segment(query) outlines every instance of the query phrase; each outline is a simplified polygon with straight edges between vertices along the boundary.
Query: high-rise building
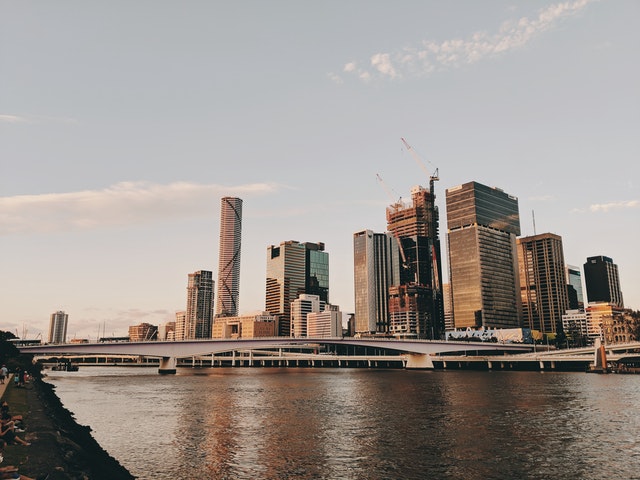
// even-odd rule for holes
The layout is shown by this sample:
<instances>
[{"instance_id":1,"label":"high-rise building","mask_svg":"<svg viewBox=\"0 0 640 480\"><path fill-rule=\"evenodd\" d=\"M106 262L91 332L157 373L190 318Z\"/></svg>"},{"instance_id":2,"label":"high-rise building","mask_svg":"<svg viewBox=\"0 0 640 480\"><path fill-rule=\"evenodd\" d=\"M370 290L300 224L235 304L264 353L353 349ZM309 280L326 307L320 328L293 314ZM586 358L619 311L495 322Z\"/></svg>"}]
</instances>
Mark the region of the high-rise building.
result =
<instances>
[{"instance_id":1,"label":"high-rise building","mask_svg":"<svg viewBox=\"0 0 640 480\"><path fill-rule=\"evenodd\" d=\"M450 283L444 283L443 286L443 304L445 324L445 330L448 331L455 329L453 318L453 310L451 292L451 287Z\"/></svg>"},{"instance_id":2,"label":"high-rise building","mask_svg":"<svg viewBox=\"0 0 640 480\"><path fill-rule=\"evenodd\" d=\"M448 246L454 322L456 328L476 327L505 328L521 328L521 306L516 244L516 238L520 233L518 199L497 188L485 186L475 181L447 189L446 196L448 231Z\"/></svg>"},{"instance_id":3,"label":"high-rise building","mask_svg":"<svg viewBox=\"0 0 640 480\"><path fill-rule=\"evenodd\" d=\"M386 209L387 229L398 239L402 263L400 271L400 283L393 286L416 285L421 288L411 288L412 295L425 296L413 302L395 302L393 308L401 308L393 313L406 316L415 315L418 322L409 334L416 335L420 338L439 338L444 331L444 316L442 291L441 260L439 234L439 216L432 185L430 191L418 185L411 190L411 204L396 202ZM411 308L419 308L424 310L417 312L402 312L404 307Z\"/></svg>"},{"instance_id":4,"label":"high-rise building","mask_svg":"<svg viewBox=\"0 0 640 480\"><path fill-rule=\"evenodd\" d=\"M67 328L68 320L68 315L63 311L58 311L50 315L49 338L49 343L58 344L66 343Z\"/></svg>"},{"instance_id":5,"label":"high-rise building","mask_svg":"<svg viewBox=\"0 0 640 480\"><path fill-rule=\"evenodd\" d=\"M184 339L202 339L211 338L212 334L213 313L214 301L213 297L214 285L211 271L201 270L188 275L187 298L187 304L185 318Z\"/></svg>"},{"instance_id":6,"label":"high-rise building","mask_svg":"<svg viewBox=\"0 0 640 480\"><path fill-rule=\"evenodd\" d=\"M355 304L355 333L365 334L384 333L389 333L388 291L390 286L400 284L400 256L397 242L392 233L374 233L369 229L354 233L354 282Z\"/></svg>"},{"instance_id":7,"label":"high-rise building","mask_svg":"<svg viewBox=\"0 0 640 480\"><path fill-rule=\"evenodd\" d=\"M567 279L567 285L569 304L569 310L584 310L584 299L582 283L582 275L578 266L567 265L566 271Z\"/></svg>"},{"instance_id":8,"label":"high-rise building","mask_svg":"<svg viewBox=\"0 0 640 480\"><path fill-rule=\"evenodd\" d=\"M619 307L624 307L618 272L618 266L614 264L611 258L603 256L588 257L586 262L583 266L587 295L588 303L602 302L606 302Z\"/></svg>"},{"instance_id":9,"label":"high-rise building","mask_svg":"<svg viewBox=\"0 0 640 480\"><path fill-rule=\"evenodd\" d=\"M222 197L221 202L219 258L216 309L216 316L238 316L238 311L240 276L241 242L242 199L233 197Z\"/></svg>"},{"instance_id":10,"label":"high-rise building","mask_svg":"<svg viewBox=\"0 0 640 480\"><path fill-rule=\"evenodd\" d=\"M176 317L175 321L174 340L183 340L187 338L186 333L186 311L177 311L175 315Z\"/></svg>"},{"instance_id":11,"label":"high-rise building","mask_svg":"<svg viewBox=\"0 0 640 480\"><path fill-rule=\"evenodd\" d=\"M302 243L295 241L285 241L278 246L270 245L267 250L266 295L265 310L271 314L279 317L279 324L278 336L291 336L291 303L301 294L310 293L307 289L319 296L322 301L328 304L329 294L329 264L328 253L324 251L324 243Z\"/></svg>"},{"instance_id":12,"label":"high-rise building","mask_svg":"<svg viewBox=\"0 0 640 480\"><path fill-rule=\"evenodd\" d=\"M568 309L568 301L566 277L566 268L561 237L551 233L545 233L517 239L522 309L524 325L532 329L548 334L562 331L562 317Z\"/></svg>"}]
</instances>

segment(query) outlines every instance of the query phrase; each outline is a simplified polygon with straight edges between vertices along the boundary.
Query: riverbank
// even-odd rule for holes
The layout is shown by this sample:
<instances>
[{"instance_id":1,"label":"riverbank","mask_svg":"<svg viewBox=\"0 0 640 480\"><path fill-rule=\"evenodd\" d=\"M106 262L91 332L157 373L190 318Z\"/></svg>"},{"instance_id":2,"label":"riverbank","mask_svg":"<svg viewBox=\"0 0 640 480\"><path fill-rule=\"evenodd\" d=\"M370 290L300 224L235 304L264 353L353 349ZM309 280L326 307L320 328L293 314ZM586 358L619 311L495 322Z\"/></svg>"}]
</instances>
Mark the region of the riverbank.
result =
<instances>
[{"instance_id":1,"label":"riverbank","mask_svg":"<svg viewBox=\"0 0 640 480\"><path fill-rule=\"evenodd\" d=\"M6 381L6 390L1 398L8 402L14 414L23 414L26 427L26 433L19 433L20 437L31 443L31 446L12 445L6 447L4 465L18 465L21 474L34 478L43 474L49 474L49 480L132 480L136 478L131 474L102 448L93 437L89 427L80 425L75 421L72 413L64 407L55 393L55 386L37 379L20 388L14 386L12 381Z\"/></svg>"}]
</instances>

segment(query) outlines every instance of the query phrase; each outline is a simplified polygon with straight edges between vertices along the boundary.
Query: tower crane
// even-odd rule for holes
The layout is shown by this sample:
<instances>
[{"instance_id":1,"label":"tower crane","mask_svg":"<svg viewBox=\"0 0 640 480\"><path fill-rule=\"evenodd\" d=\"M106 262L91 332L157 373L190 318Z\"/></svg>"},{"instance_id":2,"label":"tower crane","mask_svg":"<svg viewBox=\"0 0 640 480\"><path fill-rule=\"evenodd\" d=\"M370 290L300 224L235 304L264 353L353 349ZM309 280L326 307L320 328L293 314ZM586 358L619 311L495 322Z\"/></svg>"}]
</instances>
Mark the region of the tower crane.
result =
<instances>
[{"instance_id":1,"label":"tower crane","mask_svg":"<svg viewBox=\"0 0 640 480\"><path fill-rule=\"evenodd\" d=\"M401 137L401 141L412 156L429 178L429 190L431 197L431 212L430 212L432 221L435 222L435 201L434 182L439 180L438 167L431 175L419 156L403 137ZM431 249L434 281L435 290L440 291L439 273L437 270L437 262L436 258L435 245L437 241L434 225L430 230L432 245Z\"/></svg>"},{"instance_id":2,"label":"tower crane","mask_svg":"<svg viewBox=\"0 0 640 480\"><path fill-rule=\"evenodd\" d=\"M439 180L438 172L438 168L436 168L433 174L430 174L426 167L418 155L412 147L408 144L404 138L401 138L401 140L409 152L418 164L423 170L429 178L429 182L430 192L433 198L434 192L434 182Z\"/></svg>"},{"instance_id":3,"label":"tower crane","mask_svg":"<svg viewBox=\"0 0 640 480\"><path fill-rule=\"evenodd\" d=\"M392 233L396 239L399 249L402 260L402 267L407 270L409 267L402 243L400 238L396 232L392 230ZM380 175L376 174L378 180L389 196L392 201L394 202L392 206L395 205L399 205L401 202L401 197L396 201L394 201L394 197Z\"/></svg>"}]
</instances>

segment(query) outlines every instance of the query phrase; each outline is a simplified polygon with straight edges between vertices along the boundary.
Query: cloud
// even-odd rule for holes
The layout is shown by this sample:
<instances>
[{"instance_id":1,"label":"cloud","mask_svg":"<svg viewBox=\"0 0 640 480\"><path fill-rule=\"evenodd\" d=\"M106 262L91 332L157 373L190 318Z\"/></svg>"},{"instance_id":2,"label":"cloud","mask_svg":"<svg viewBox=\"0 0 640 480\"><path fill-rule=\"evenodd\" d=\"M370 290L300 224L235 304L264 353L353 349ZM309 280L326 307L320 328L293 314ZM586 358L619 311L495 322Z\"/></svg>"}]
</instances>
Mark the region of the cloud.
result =
<instances>
[{"instance_id":1,"label":"cloud","mask_svg":"<svg viewBox=\"0 0 640 480\"><path fill-rule=\"evenodd\" d=\"M473 33L468 39L451 39L440 42L425 41L419 46L407 46L393 53L380 52L371 55L368 67L360 67L357 62L346 63L343 68L343 72L354 75L366 82L374 78L382 78L393 79L405 77L427 75L433 72L451 69L471 64L523 47L537 35L549 29L560 19L577 13L593 0L576 0L554 4L539 11L538 16L533 18L524 17L503 22L497 33L491 34L482 31Z\"/></svg>"},{"instance_id":2,"label":"cloud","mask_svg":"<svg viewBox=\"0 0 640 480\"><path fill-rule=\"evenodd\" d=\"M101 190L89 190L66 193L54 193L35 195L23 195L8 197L0 197L0 236L4 235L28 233L43 233L85 230L117 226L144 224L166 221L170 219L210 215L214 215L220 197L225 195L242 196L254 196L274 193L280 189L280 185L265 183L250 184L231 187L213 184L205 185L186 182L178 182L162 185L145 182L121 182Z\"/></svg>"},{"instance_id":3,"label":"cloud","mask_svg":"<svg viewBox=\"0 0 640 480\"><path fill-rule=\"evenodd\" d=\"M27 121L26 117L19 116L15 115L4 114L0 114L0 122L9 123L23 123L27 122Z\"/></svg>"},{"instance_id":4,"label":"cloud","mask_svg":"<svg viewBox=\"0 0 640 480\"><path fill-rule=\"evenodd\" d=\"M611 202L603 204L594 204L589 207L589 211L596 213L601 212L606 213L612 210L631 209L640 208L640 201L636 200L632 200L628 201Z\"/></svg>"},{"instance_id":5,"label":"cloud","mask_svg":"<svg viewBox=\"0 0 640 480\"><path fill-rule=\"evenodd\" d=\"M33 116L35 115L22 115L0 114L0 122L6 123L21 124L56 123L76 124L79 123L77 119L69 117Z\"/></svg>"}]
</instances>

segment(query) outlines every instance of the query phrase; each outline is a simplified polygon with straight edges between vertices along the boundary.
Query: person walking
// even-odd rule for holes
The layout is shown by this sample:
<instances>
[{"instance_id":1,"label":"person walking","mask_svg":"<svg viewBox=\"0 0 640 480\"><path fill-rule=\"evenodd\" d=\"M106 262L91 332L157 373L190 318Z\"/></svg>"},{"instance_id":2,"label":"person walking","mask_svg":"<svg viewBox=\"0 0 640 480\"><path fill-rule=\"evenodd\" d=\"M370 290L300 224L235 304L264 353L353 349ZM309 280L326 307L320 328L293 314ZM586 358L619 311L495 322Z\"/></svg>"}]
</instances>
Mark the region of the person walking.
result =
<instances>
[{"instance_id":1,"label":"person walking","mask_svg":"<svg viewBox=\"0 0 640 480\"><path fill-rule=\"evenodd\" d=\"M6 366L7 365L2 365L2 367L0 369L0 384L4 384L5 382L5 380L8 375L8 370Z\"/></svg>"}]
</instances>

